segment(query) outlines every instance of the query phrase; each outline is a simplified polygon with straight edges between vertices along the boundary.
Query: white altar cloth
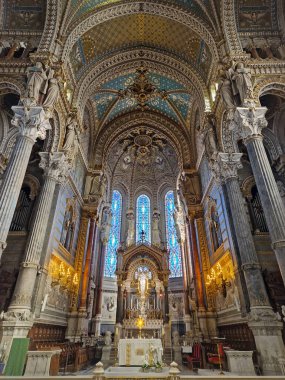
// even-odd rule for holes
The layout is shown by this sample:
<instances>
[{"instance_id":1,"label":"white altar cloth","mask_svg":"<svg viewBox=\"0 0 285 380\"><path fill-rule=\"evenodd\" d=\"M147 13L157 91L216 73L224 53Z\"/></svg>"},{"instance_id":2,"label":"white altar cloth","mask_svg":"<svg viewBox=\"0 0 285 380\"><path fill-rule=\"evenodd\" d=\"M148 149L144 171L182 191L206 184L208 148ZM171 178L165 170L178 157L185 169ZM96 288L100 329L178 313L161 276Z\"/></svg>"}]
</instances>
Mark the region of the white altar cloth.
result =
<instances>
[{"instance_id":1,"label":"white altar cloth","mask_svg":"<svg viewBox=\"0 0 285 380\"><path fill-rule=\"evenodd\" d=\"M121 366L141 366L144 364L145 356L149 351L152 345L156 350L157 355L157 359L161 364L162 360L162 346L161 339L120 339L118 346L118 350L119 364Z\"/></svg>"}]
</instances>

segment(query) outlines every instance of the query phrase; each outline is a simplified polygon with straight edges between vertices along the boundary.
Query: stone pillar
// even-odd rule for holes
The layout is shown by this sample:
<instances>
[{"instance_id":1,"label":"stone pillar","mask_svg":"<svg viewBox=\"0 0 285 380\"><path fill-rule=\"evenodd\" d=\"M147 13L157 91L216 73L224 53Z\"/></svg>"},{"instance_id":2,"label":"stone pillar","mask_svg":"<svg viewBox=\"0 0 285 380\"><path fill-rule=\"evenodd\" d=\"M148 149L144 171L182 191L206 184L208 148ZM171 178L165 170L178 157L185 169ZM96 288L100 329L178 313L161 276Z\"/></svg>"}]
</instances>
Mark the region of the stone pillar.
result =
<instances>
[{"instance_id":1,"label":"stone pillar","mask_svg":"<svg viewBox=\"0 0 285 380\"><path fill-rule=\"evenodd\" d=\"M19 128L19 134L11 157L8 164L1 187L0 194L0 261L1 259L2 253L6 246L6 241L13 216L25 174L28 164L32 148L37 138L45 139L46 135L46 130L51 128L48 120L46 117L42 107L33 106L29 107L21 106L14 106L12 108L15 114L12 124Z\"/></svg>"},{"instance_id":2,"label":"stone pillar","mask_svg":"<svg viewBox=\"0 0 285 380\"><path fill-rule=\"evenodd\" d=\"M56 153L40 153L41 159L40 167L44 170L44 183L39 196L36 210L30 235L27 244L25 252L24 261L21 265L14 292L7 314L10 315L16 312L26 312L27 316L31 309L31 303L37 275L46 232L48 223L50 209L52 204L55 187L58 182L64 178L69 166L64 153L54 152Z\"/></svg>"},{"instance_id":3,"label":"stone pillar","mask_svg":"<svg viewBox=\"0 0 285 380\"><path fill-rule=\"evenodd\" d=\"M87 296L90 273L92 256L93 243L94 239L95 223L95 216L91 214L90 217L90 222L88 240L86 256L82 281L81 293L80 308L82 310L87 310Z\"/></svg>"},{"instance_id":4,"label":"stone pillar","mask_svg":"<svg viewBox=\"0 0 285 380\"><path fill-rule=\"evenodd\" d=\"M261 133L262 128L267 127L267 122L265 118L267 107L247 108L237 107L237 113L240 122L241 136L247 148L252 169L260 197L271 238L273 248L275 252L282 277L285 285L285 208L281 197L262 141L263 137Z\"/></svg>"},{"instance_id":5,"label":"stone pillar","mask_svg":"<svg viewBox=\"0 0 285 380\"><path fill-rule=\"evenodd\" d=\"M231 210L232 218L240 254L241 263L245 278L249 299L251 311L248 318L249 324L255 338L256 345L261 357L263 371L265 375L269 375L278 374L279 371L275 368L275 361L274 357L283 357L285 353L281 335L282 327L282 323L278 321L276 316L271 307L267 294L252 236L249 221L246 214L242 195L239 184L237 170L240 166L241 153L219 153L218 158L219 166L217 170L221 179L225 182ZM270 358L269 352L274 352Z\"/></svg>"},{"instance_id":6,"label":"stone pillar","mask_svg":"<svg viewBox=\"0 0 285 380\"><path fill-rule=\"evenodd\" d=\"M66 338L72 340L79 340L82 332L78 328L78 309L79 286L81 279L83 261L86 245L88 229L89 219L89 215L87 210L83 209L80 222L80 227L76 253L74 266L75 272L77 276L78 281L76 286L74 286L70 304L71 311L68 316L68 326L66 334Z\"/></svg>"},{"instance_id":7,"label":"stone pillar","mask_svg":"<svg viewBox=\"0 0 285 380\"><path fill-rule=\"evenodd\" d=\"M199 258L197 244L197 240L195 230L194 219L197 214L194 212L190 213L189 228L189 232L191 244L191 252L193 265L194 277L197 299L198 308L202 310L205 310L205 306L203 290L203 286Z\"/></svg>"}]
</instances>

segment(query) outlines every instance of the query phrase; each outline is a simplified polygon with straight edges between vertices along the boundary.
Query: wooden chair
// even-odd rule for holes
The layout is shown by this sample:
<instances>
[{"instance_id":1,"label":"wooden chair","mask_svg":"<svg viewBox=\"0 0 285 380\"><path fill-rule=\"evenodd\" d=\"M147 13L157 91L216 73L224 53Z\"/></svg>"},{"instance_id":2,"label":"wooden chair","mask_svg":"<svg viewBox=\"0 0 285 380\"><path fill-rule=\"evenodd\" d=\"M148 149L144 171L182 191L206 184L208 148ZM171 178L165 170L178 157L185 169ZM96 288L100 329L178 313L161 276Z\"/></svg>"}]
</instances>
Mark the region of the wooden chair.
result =
<instances>
[{"instance_id":1,"label":"wooden chair","mask_svg":"<svg viewBox=\"0 0 285 380\"><path fill-rule=\"evenodd\" d=\"M194 343L193 348L192 355L187 355L186 357L187 363L190 367L192 369L197 368L201 368L201 344L199 343ZM193 364L197 364L195 365ZM198 367L197 365L198 364Z\"/></svg>"},{"instance_id":2,"label":"wooden chair","mask_svg":"<svg viewBox=\"0 0 285 380\"><path fill-rule=\"evenodd\" d=\"M208 353L208 361L213 367L216 365L220 367L222 366L225 359L225 353L223 347L223 343L217 343L217 353Z\"/></svg>"}]
</instances>

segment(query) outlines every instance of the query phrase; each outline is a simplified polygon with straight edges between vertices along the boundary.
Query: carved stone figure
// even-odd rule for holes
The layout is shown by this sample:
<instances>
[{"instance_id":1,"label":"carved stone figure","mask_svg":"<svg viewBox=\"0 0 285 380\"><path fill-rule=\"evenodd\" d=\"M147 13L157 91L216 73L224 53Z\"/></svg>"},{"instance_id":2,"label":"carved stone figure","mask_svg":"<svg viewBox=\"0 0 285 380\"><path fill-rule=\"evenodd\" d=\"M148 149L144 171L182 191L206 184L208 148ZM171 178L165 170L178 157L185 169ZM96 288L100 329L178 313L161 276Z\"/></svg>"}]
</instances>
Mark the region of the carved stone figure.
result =
<instances>
[{"instance_id":1,"label":"carved stone figure","mask_svg":"<svg viewBox=\"0 0 285 380\"><path fill-rule=\"evenodd\" d=\"M220 84L219 85L219 89L222 99L227 107L230 108L234 108L235 106L234 95L233 97L232 83L228 72L226 72L226 73L222 75Z\"/></svg>"},{"instance_id":2,"label":"carved stone figure","mask_svg":"<svg viewBox=\"0 0 285 380\"><path fill-rule=\"evenodd\" d=\"M103 244L107 244L107 243L109 239L110 229L111 229L112 213L110 207L105 207L103 211L103 213L101 225L101 240Z\"/></svg>"},{"instance_id":3,"label":"carved stone figure","mask_svg":"<svg viewBox=\"0 0 285 380\"><path fill-rule=\"evenodd\" d=\"M134 214L133 210L128 210L126 217L127 217L128 223L127 242L126 240L127 247L128 247L134 244L135 240L135 225Z\"/></svg>"},{"instance_id":4,"label":"carved stone figure","mask_svg":"<svg viewBox=\"0 0 285 380\"><path fill-rule=\"evenodd\" d=\"M214 116L213 118L210 114L207 118L203 133L204 135L204 141L206 153L208 158L211 159L217 154L218 150L215 132L215 123Z\"/></svg>"},{"instance_id":5,"label":"carved stone figure","mask_svg":"<svg viewBox=\"0 0 285 380\"><path fill-rule=\"evenodd\" d=\"M76 134L77 123L76 118L75 116L69 116L67 120L66 127L66 132L63 146L63 150L68 151L72 149L74 147Z\"/></svg>"},{"instance_id":6,"label":"carved stone figure","mask_svg":"<svg viewBox=\"0 0 285 380\"><path fill-rule=\"evenodd\" d=\"M34 99L35 103L39 105L40 99L40 92L44 91L44 86L46 79L47 81L47 76L45 71L41 62L37 62L34 66L29 67L27 70L27 93L28 97Z\"/></svg>"},{"instance_id":7,"label":"carved stone figure","mask_svg":"<svg viewBox=\"0 0 285 380\"><path fill-rule=\"evenodd\" d=\"M237 63L235 67L231 77L233 89L233 95L239 95L241 105L244 105L244 100L252 97L252 82L251 77L250 70L245 68L243 63Z\"/></svg>"},{"instance_id":8,"label":"carved stone figure","mask_svg":"<svg viewBox=\"0 0 285 380\"><path fill-rule=\"evenodd\" d=\"M59 96L59 88L58 79L56 78L51 78L49 81L48 85L47 92L43 105L43 107L49 108L49 109L53 108L53 107L57 101Z\"/></svg>"},{"instance_id":9,"label":"carved stone figure","mask_svg":"<svg viewBox=\"0 0 285 380\"><path fill-rule=\"evenodd\" d=\"M160 213L156 210L154 210L152 222L152 242L154 246L160 247L161 243L160 231L159 226Z\"/></svg>"},{"instance_id":10,"label":"carved stone figure","mask_svg":"<svg viewBox=\"0 0 285 380\"><path fill-rule=\"evenodd\" d=\"M111 333L110 331L106 331L105 333L105 337L104 342L106 346L111 346L112 342Z\"/></svg>"},{"instance_id":11,"label":"carved stone figure","mask_svg":"<svg viewBox=\"0 0 285 380\"><path fill-rule=\"evenodd\" d=\"M173 346L180 346L180 339L179 332L177 331L173 331L172 336L173 342Z\"/></svg>"}]
</instances>

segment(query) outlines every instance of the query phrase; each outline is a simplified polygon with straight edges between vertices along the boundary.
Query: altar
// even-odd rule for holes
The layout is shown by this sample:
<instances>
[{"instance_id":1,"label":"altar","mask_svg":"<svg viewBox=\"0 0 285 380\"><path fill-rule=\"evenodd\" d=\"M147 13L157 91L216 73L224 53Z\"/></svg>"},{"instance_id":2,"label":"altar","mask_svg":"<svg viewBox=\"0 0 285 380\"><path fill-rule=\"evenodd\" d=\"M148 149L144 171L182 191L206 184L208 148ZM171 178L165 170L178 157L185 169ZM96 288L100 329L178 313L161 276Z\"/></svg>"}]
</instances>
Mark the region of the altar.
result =
<instances>
[{"instance_id":1,"label":"altar","mask_svg":"<svg viewBox=\"0 0 285 380\"><path fill-rule=\"evenodd\" d=\"M162 363L162 356L163 350L162 346L161 339L120 339L118 346L118 350L119 366L142 366L145 362L147 360L151 366L158 362Z\"/></svg>"}]
</instances>

